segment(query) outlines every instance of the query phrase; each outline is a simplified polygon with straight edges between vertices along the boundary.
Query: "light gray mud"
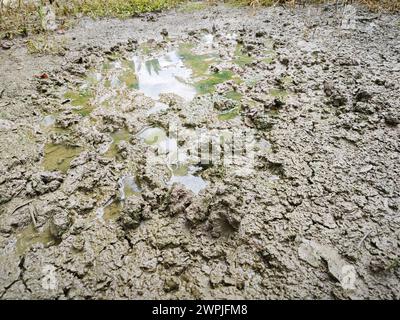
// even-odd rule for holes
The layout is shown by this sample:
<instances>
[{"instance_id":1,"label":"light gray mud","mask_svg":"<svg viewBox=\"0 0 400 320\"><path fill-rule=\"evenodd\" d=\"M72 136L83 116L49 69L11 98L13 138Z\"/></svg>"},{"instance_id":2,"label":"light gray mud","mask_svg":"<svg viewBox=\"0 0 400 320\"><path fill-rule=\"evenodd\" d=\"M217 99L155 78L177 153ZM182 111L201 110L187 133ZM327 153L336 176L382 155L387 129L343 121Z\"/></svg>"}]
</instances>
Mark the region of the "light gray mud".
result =
<instances>
[{"instance_id":1,"label":"light gray mud","mask_svg":"<svg viewBox=\"0 0 400 320\"><path fill-rule=\"evenodd\" d=\"M65 34L55 36L65 44L65 56L33 56L28 54L22 40L16 40L11 49L0 51L0 171L0 297L4 299L21 298L92 299L207 298L324 298L333 299L400 298L399 133L400 27L398 15L374 14L357 7L350 24L332 6L291 9L279 7L253 10L218 6L190 13L176 11L148 15L123 21L85 19ZM168 153L169 145L190 143L191 131L197 128L208 130L239 129L255 135L258 146L252 170L226 168L218 162L199 168L197 159L186 159L184 168L164 166L157 158ZM132 75L141 51L152 57L146 65L148 72L162 72L163 55L189 43L194 47L180 49L192 75L207 74L205 81L188 84L187 78L175 83L185 96L153 91L146 97L146 81ZM173 121L184 130L185 141L177 141L164 134ZM191 60L192 49L203 51L203 61ZM216 58L207 62L208 48Z\"/></svg>"}]
</instances>

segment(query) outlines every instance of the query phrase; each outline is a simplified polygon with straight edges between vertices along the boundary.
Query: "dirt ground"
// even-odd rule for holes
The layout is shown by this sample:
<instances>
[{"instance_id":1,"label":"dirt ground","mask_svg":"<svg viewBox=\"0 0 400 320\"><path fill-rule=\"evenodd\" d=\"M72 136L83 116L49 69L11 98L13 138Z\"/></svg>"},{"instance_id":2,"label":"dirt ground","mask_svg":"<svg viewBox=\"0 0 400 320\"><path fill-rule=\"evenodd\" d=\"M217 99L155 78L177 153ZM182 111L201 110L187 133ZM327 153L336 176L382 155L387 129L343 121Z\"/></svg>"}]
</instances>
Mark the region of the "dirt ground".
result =
<instances>
[{"instance_id":1,"label":"dirt ground","mask_svg":"<svg viewBox=\"0 0 400 320\"><path fill-rule=\"evenodd\" d=\"M86 17L65 33L57 32L48 39L63 49L56 54L29 54L23 38L4 44L0 54L0 299L331 299L400 299L400 144L400 15L370 13L361 7L347 7L336 13L334 5L291 9L279 7L256 9L215 6L191 12L179 10L146 15L126 20L105 19L94 21ZM200 129L205 130L203 145L237 131L253 139L254 155L231 166L217 160L205 165L197 155L189 156L181 167L166 165L163 157L170 154L166 140L183 148L193 145L193 133ZM180 130L180 137L173 140L170 133L172 125Z\"/></svg>"}]
</instances>

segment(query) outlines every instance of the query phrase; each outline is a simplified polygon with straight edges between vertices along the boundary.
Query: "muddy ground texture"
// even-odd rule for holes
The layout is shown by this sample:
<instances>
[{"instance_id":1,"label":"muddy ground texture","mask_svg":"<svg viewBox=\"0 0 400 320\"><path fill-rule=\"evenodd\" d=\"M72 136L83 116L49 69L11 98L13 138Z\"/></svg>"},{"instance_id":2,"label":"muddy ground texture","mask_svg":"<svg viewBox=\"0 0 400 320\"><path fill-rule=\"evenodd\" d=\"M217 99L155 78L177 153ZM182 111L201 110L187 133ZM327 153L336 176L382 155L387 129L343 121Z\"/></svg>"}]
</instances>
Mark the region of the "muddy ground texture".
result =
<instances>
[{"instance_id":1,"label":"muddy ground texture","mask_svg":"<svg viewBox=\"0 0 400 320\"><path fill-rule=\"evenodd\" d=\"M330 6L289 9L279 7L256 10L217 6L193 12L176 11L147 15L123 21L84 19L64 34L56 34L52 40L63 44L62 55L29 55L22 39L6 44L0 52L0 171L0 298L5 299L52 298L56 299L257 298L400 299L400 191L399 187L400 81L400 19L398 15L376 14L357 7L350 24ZM249 171L246 160L231 167L217 161L205 166L194 156L183 160L184 166L167 166L159 159L169 153L162 146L172 122L184 132L177 145L191 144L192 131L202 127L213 140L221 132L239 130L255 137L255 156ZM169 78L166 92L159 94L151 82L146 86L138 75L138 56L144 61L144 76L164 74L165 61L174 61L184 71L180 80ZM168 91L171 82L178 87Z\"/></svg>"}]
</instances>

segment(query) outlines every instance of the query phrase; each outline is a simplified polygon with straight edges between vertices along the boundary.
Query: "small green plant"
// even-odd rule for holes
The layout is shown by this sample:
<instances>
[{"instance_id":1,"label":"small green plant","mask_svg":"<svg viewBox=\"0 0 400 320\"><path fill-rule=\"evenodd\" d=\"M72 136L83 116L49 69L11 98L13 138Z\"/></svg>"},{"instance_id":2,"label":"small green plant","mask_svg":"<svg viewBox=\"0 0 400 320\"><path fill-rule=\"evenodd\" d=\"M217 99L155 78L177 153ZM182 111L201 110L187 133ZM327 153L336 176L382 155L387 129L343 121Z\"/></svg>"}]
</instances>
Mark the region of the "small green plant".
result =
<instances>
[{"instance_id":1,"label":"small green plant","mask_svg":"<svg viewBox=\"0 0 400 320\"><path fill-rule=\"evenodd\" d=\"M145 12L159 11L171 8L185 1L183 0L54 0L52 5L58 20L65 23L59 27L64 28L72 18L82 14L88 16L95 17L110 17L127 18ZM14 38L14 36L40 33L46 30L45 1L13 1L5 3L0 0L0 38Z\"/></svg>"},{"instance_id":2,"label":"small green plant","mask_svg":"<svg viewBox=\"0 0 400 320\"><path fill-rule=\"evenodd\" d=\"M205 9L209 4L205 2L192 2L188 1L190 2L186 2L179 7L178 11L187 13L191 13L197 11Z\"/></svg>"}]
</instances>

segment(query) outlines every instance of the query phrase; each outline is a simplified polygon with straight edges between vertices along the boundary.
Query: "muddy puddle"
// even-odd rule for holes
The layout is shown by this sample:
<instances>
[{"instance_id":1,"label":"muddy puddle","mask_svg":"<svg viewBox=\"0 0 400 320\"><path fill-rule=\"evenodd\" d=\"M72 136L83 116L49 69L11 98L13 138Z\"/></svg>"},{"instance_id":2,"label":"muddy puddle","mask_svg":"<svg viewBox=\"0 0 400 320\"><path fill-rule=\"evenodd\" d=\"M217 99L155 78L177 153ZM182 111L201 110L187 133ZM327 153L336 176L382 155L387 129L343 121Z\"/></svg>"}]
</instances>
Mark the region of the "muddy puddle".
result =
<instances>
[{"instance_id":1,"label":"muddy puddle","mask_svg":"<svg viewBox=\"0 0 400 320\"><path fill-rule=\"evenodd\" d=\"M60 243L54 237L51 233L50 229L47 225L42 232L36 229L33 224L32 224L27 227L17 234L16 251L17 255L23 255L31 246L36 245L41 245L46 247Z\"/></svg>"},{"instance_id":2,"label":"muddy puddle","mask_svg":"<svg viewBox=\"0 0 400 320\"><path fill-rule=\"evenodd\" d=\"M119 157L118 152L118 146L121 141L129 142L131 135L132 137L131 133L125 128L118 130L117 131L110 134L112 140L111 144L107 145L104 154L105 156L113 158L114 157Z\"/></svg>"},{"instance_id":3,"label":"muddy puddle","mask_svg":"<svg viewBox=\"0 0 400 320\"><path fill-rule=\"evenodd\" d=\"M177 183L181 184L191 191L195 194L198 194L202 190L206 188L208 183L200 176L195 175L199 168L194 166L181 165L176 167L172 172L171 178L168 183L170 185Z\"/></svg>"},{"instance_id":4,"label":"muddy puddle","mask_svg":"<svg viewBox=\"0 0 400 320\"><path fill-rule=\"evenodd\" d=\"M205 110L197 110L193 102L200 98L213 99L217 97L222 100L221 108L216 109L211 105L209 120L225 126L241 122L243 107L243 93L236 88L245 81L253 81L254 85L263 79L255 76L249 80L246 75L239 75L235 70L249 67L255 60L242 43L237 41L237 34L228 34L216 37L209 33L203 33L191 41L173 42L162 48L153 49L146 43L140 44L138 50L130 54L113 53L104 57L104 62L92 67L82 79L78 87L69 87L64 89L62 103L64 110L43 116L40 125L50 140L45 144L42 165L45 170L68 173L72 161L82 153L96 150L103 156L122 165L137 168L138 159L130 160L132 155L129 150L140 141L147 146L147 156L151 161L149 169L158 175L162 185L170 188L174 185L180 185L197 196L212 184L203 175L203 168L212 168L207 155L206 164L202 167L197 166L204 161L203 155L194 156L196 149L202 145L232 142L232 134L227 139L223 132L215 133L207 130L196 138L196 128L186 129L180 119L177 123L177 130L184 133L178 137L167 128L171 123L162 127L153 124L163 123L163 118L180 115L175 109L176 104L189 111L191 117L202 117ZM95 215L102 221L116 220L121 214L127 198L140 195L143 187L137 182L142 178L128 174L120 177L116 183L115 193L99 197L95 194L101 190L92 190L92 198L99 199ZM285 89L270 88L269 93L271 97L284 100L289 95ZM85 135L94 130L100 134L95 138L102 142L97 147L86 143ZM82 139L82 145L73 145L71 139L78 136ZM273 47L270 43L265 52L267 57L272 57ZM220 153L224 148L231 153L234 147L218 146ZM241 175L247 170L240 168L231 171ZM286 85L291 84L288 78L281 82ZM121 123L113 123L117 118L124 119ZM270 181L277 181L280 177L272 176ZM243 167L243 160L239 160L238 167ZM215 162L220 165L225 156ZM139 151L144 156L146 148ZM256 104L250 100L250 105Z\"/></svg>"},{"instance_id":5,"label":"muddy puddle","mask_svg":"<svg viewBox=\"0 0 400 320\"><path fill-rule=\"evenodd\" d=\"M188 101L192 100L196 94L195 88L189 84L192 73L190 69L186 67L177 51L172 51L160 56L150 59L147 57L134 56L132 60L135 66L138 84L138 90L142 92L147 96L157 101L161 93L174 93Z\"/></svg>"},{"instance_id":6,"label":"muddy puddle","mask_svg":"<svg viewBox=\"0 0 400 320\"><path fill-rule=\"evenodd\" d=\"M77 156L78 156L83 149L82 147L65 145L63 144L54 144L50 143L45 145L44 152L44 158L42 164L45 170L50 171L60 171L65 173L69 168L71 161Z\"/></svg>"}]
</instances>

